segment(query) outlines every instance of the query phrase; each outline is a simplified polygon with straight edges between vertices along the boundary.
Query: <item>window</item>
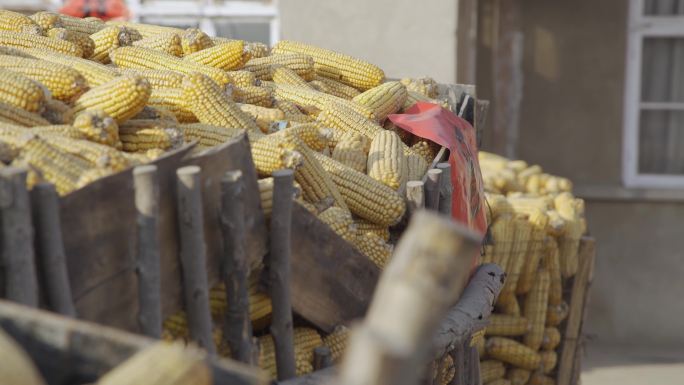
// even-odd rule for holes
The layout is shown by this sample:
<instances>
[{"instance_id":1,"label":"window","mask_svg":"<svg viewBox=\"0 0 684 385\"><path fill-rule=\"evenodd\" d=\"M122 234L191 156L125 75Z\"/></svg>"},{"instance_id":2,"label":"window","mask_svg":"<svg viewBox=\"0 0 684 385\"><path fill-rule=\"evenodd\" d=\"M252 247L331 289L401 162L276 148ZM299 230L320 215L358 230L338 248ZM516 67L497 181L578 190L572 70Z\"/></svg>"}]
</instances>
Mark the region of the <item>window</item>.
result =
<instances>
[{"instance_id":1,"label":"window","mask_svg":"<svg viewBox=\"0 0 684 385\"><path fill-rule=\"evenodd\" d=\"M279 25L277 0L129 0L128 4L135 21L186 28L191 27L198 27L212 36L217 36L263 42L270 45L275 44L279 38Z\"/></svg>"},{"instance_id":2,"label":"window","mask_svg":"<svg viewBox=\"0 0 684 385\"><path fill-rule=\"evenodd\" d=\"M625 127L623 161L623 180L628 187L641 187L684 188L684 0L630 0L630 10L624 115Z\"/></svg>"}]
</instances>

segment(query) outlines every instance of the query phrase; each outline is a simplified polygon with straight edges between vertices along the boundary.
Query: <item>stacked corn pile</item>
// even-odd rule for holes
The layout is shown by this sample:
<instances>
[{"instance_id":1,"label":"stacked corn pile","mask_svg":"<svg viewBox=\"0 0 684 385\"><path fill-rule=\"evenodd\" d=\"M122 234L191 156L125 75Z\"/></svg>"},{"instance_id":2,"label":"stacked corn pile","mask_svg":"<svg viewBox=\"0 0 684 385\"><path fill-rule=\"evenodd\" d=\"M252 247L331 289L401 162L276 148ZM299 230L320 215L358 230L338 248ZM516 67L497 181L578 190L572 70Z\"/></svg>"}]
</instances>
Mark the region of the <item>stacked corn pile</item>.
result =
<instances>
[{"instance_id":1,"label":"stacked corn pile","mask_svg":"<svg viewBox=\"0 0 684 385\"><path fill-rule=\"evenodd\" d=\"M486 338L476 342L481 355L481 376L485 384L555 384L554 376L559 355L558 346L562 337L560 326L568 313L568 304L563 295L563 282L577 273L579 239L586 230L583 201L572 196L572 184L568 179L546 174L539 166L511 160L480 151L480 163L484 180L488 207L487 212L492 241L485 249L484 262L498 263L507 272L507 281L499 297L486 332Z\"/></svg>"}]
</instances>

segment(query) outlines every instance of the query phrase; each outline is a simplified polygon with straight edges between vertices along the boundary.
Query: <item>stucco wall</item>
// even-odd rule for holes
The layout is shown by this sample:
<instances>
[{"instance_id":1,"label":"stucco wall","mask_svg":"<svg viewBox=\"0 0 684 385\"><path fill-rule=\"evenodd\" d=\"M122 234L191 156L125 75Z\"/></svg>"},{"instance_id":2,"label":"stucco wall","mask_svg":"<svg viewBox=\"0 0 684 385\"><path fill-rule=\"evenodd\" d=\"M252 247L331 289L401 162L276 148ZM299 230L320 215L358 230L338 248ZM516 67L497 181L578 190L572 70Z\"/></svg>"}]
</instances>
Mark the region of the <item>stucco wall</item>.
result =
<instances>
[{"instance_id":1,"label":"stucco wall","mask_svg":"<svg viewBox=\"0 0 684 385\"><path fill-rule=\"evenodd\" d=\"M363 58L383 68L387 76L396 77L429 75L442 82L455 82L456 72L456 51L457 1L429 1L419 2L408 0L357 0L335 1L305 0L281 0L279 4L281 20L281 38L297 40L311 43Z\"/></svg>"}]
</instances>

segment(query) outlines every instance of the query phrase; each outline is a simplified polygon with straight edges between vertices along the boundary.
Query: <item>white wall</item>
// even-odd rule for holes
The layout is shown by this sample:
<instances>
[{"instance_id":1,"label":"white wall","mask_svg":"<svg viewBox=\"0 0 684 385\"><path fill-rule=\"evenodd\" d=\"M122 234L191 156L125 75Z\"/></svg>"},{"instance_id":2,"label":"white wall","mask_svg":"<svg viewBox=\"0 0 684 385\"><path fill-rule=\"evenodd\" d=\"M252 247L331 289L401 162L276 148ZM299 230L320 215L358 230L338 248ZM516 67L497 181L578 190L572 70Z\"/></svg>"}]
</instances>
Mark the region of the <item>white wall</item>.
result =
<instances>
[{"instance_id":1,"label":"white wall","mask_svg":"<svg viewBox=\"0 0 684 385\"><path fill-rule=\"evenodd\" d=\"M362 58L382 67L388 77L420 76L430 76L441 82L455 83L456 74L456 35L458 0L429 0L425 1L405 0L279 0L281 22L281 38L307 42Z\"/></svg>"}]
</instances>

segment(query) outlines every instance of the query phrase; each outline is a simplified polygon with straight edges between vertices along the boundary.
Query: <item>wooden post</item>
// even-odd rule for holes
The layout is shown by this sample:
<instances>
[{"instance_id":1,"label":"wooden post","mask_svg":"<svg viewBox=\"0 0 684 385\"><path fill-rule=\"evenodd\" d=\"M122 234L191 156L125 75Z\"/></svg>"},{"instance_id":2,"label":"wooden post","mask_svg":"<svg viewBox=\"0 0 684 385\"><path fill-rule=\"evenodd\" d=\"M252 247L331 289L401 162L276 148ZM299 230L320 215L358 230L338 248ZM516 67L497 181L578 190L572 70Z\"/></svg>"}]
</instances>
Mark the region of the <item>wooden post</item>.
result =
<instances>
[{"instance_id":1,"label":"wooden post","mask_svg":"<svg viewBox=\"0 0 684 385\"><path fill-rule=\"evenodd\" d=\"M440 181L439 196L439 211L445 215L451 217L452 213L452 201L453 187L451 179L451 165L447 162L443 162L436 165L438 169L442 170Z\"/></svg>"},{"instance_id":2,"label":"wooden post","mask_svg":"<svg viewBox=\"0 0 684 385\"><path fill-rule=\"evenodd\" d=\"M220 216L223 240L222 277L225 287L227 306L223 328L223 336L231 350L232 357L240 362L252 363L253 352L252 337L252 329L249 310L248 282L249 270L245 248L244 187L241 170L227 172L221 181L221 212Z\"/></svg>"},{"instance_id":3,"label":"wooden post","mask_svg":"<svg viewBox=\"0 0 684 385\"><path fill-rule=\"evenodd\" d=\"M39 303L39 289L35 261L33 232L29 194L26 188L26 182L27 170L11 167L0 168L0 219L2 223L1 233L2 247L1 254L5 268L5 295L7 299L29 306L37 307Z\"/></svg>"},{"instance_id":4,"label":"wooden post","mask_svg":"<svg viewBox=\"0 0 684 385\"><path fill-rule=\"evenodd\" d=\"M468 367L468 372L467 384L471 384L475 385L477 384L481 384L480 373L480 360L479 353L476 347L471 347L469 341L466 348L468 352L468 361L467 359Z\"/></svg>"},{"instance_id":5,"label":"wooden post","mask_svg":"<svg viewBox=\"0 0 684 385\"><path fill-rule=\"evenodd\" d=\"M566 328L561 349L561 354L558 369L558 385L571 385L573 374L575 367L580 362L575 362L576 352L578 348L581 336L581 328L587 292L591 278L595 256L595 241L591 238L583 237L580 242L580 248L578 254L579 264L578 271L574 278L570 301L570 309L566 323Z\"/></svg>"},{"instance_id":6,"label":"wooden post","mask_svg":"<svg viewBox=\"0 0 684 385\"><path fill-rule=\"evenodd\" d=\"M270 286L270 294L273 310L270 331L274 340L278 381L282 381L294 377L296 368L294 355L292 313L290 293L290 273L291 233L294 171L287 169L273 172L274 180L270 235L270 243L268 263L268 267Z\"/></svg>"},{"instance_id":7,"label":"wooden post","mask_svg":"<svg viewBox=\"0 0 684 385\"><path fill-rule=\"evenodd\" d=\"M418 381L432 348L431 336L448 309L459 297L468 279L473 255L479 248L480 237L464 226L434 213L422 211L414 215L406 231L397 246L395 254L379 280L372 302L363 323L352 331L349 344L340 369L340 385L413 385Z\"/></svg>"},{"instance_id":8,"label":"wooden post","mask_svg":"<svg viewBox=\"0 0 684 385\"><path fill-rule=\"evenodd\" d=\"M407 210L410 217L414 213L419 210L425 207L425 200L424 183L421 181L410 181L406 183L406 188Z\"/></svg>"},{"instance_id":9,"label":"wooden post","mask_svg":"<svg viewBox=\"0 0 684 385\"><path fill-rule=\"evenodd\" d=\"M207 350L210 354L214 355L216 351L212 334L212 323L209 304L208 283L206 267L206 247L204 239L202 198L201 194L200 167L196 166L186 166L177 170L177 191L178 215L180 238L180 251L183 285L185 296L185 306L187 314L191 339Z\"/></svg>"},{"instance_id":10,"label":"wooden post","mask_svg":"<svg viewBox=\"0 0 684 385\"><path fill-rule=\"evenodd\" d=\"M314 348L314 370L320 370L332 366L332 357L330 348L324 345Z\"/></svg>"},{"instance_id":11,"label":"wooden post","mask_svg":"<svg viewBox=\"0 0 684 385\"><path fill-rule=\"evenodd\" d=\"M137 234L138 242L136 264L136 271L138 279L138 298L139 302L138 321L142 334L155 338L161 338L162 329L160 255L159 214L159 200L160 196L157 166L153 165L137 166L133 171L135 195L135 203L137 215Z\"/></svg>"},{"instance_id":12,"label":"wooden post","mask_svg":"<svg viewBox=\"0 0 684 385\"><path fill-rule=\"evenodd\" d=\"M442 174L442 170L434 168L427 171L427 178L425 182L425 207L428 209L438 211L439 209L439 200L441 180Z\"/></svg>"},{"instance_id":13,"label":"wooden post","mask_svg":"<svg viewBox=\"0 0 684 385\"><path fill-rule=\"evenodd\" d=\"M36 232L37 256L38 264L43 280L46 298L51 310L69 317L76 317L76 313L72 295L67 267L60 220L59 199L54 185L46 183L39 183L33 187L31 194L34 224Z\"/></svg>"},{"instance_id":14,"label":"wooden post","mask_svg":"<svg viewBox=\"0 0 684 385\"><path fill-rule=\"evenodd\" d=\"M450 384L453 385L466 385L465 367L466 369L465 363L466 359L465 358L464 345L462 342L455 345L453 350L447 354L451 354L454 363L455 373L454 377Z\"/></svg>"}]
</instances>

